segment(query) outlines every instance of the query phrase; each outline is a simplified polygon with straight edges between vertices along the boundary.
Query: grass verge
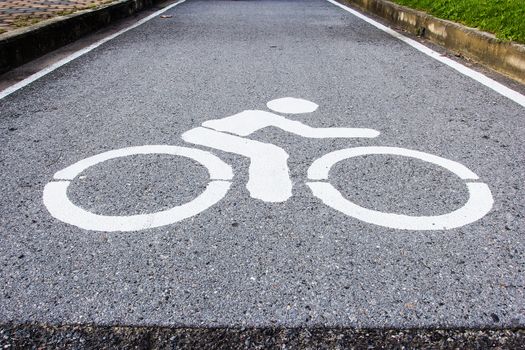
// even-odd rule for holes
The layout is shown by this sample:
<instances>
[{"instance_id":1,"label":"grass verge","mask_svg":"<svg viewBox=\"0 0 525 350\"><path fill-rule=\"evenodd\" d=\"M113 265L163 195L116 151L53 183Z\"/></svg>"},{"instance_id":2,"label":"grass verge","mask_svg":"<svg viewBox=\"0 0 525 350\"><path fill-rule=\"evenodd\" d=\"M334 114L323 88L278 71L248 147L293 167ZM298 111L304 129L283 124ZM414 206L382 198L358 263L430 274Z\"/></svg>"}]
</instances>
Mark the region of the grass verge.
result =
<instances>
[{"instance_id":1,"label":"grass verge","mask_svg":"<svg viewBox=\"0 0 525 350\"><path fill-rule=\"evenodd\" d=\"M525 43L525 0L389 0L402 5L424 11L437 17L461 23L465 25L495 34L497 38L504 40L510 40L522 43Z\"/></svg>"}]
</instances>

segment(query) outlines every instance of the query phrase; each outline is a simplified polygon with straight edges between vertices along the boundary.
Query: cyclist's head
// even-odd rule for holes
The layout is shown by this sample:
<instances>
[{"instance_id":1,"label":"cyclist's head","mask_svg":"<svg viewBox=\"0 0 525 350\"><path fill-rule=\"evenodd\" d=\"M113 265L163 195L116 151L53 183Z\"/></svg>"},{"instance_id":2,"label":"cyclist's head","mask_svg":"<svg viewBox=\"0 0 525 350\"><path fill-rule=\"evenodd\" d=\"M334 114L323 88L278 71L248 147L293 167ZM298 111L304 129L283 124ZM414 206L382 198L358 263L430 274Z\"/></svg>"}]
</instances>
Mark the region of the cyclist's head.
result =
<instances>
[{"instance_id":1,"label":"cyclist's head","mask_svg":"<svg viewBox=\"0 0 525 350\"><path fill-rule=\"evenodd\" d=\"M267 105L268 108L276 112L287 114L295 114L310 113L315 111L319 106L313 102L303 99L299 98L287 97L275 99L268 102Z\"/></svg>"}]
</instances>

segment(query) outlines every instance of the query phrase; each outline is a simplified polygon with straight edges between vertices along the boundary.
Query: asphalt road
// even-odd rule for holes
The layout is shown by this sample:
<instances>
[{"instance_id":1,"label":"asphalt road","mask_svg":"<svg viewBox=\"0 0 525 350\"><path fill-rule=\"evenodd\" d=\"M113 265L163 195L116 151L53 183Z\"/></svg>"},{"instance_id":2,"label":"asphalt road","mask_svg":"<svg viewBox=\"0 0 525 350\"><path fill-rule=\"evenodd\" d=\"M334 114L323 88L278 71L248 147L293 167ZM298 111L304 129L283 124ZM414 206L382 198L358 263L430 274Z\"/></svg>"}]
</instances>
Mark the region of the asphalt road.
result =
<instances>
[{"instance_id":1,"label":"asphalt road","mask_svg":"<svg viewBox=\"0 0 525 350\"><path fill-rule=\"evenodd\" d=\"M525 145L525 108L325 1L206 1L190 0L164 13L171 17L154 19L110 41L0 101L0 322L59 324L211 326L333 326L382 328L431 327L523 327L525 323L525 220ZM173 224L131 232L107 232L88 230L55 219L43 203L43 191L56 172L83 159L110 150L143 145L167 145L193 147L213 153L233 168L234 178L225 198L201 213ZM323 204L306 185L309 165L324 154L340 149L368 146L400 147L425 152L458 162L474 172L490 189L494 202L490 212L475 222L452 229L420 230L396 229L364 222ZM251 197L247 189L249 161L246 157L184 142L180 135L208 120L226 117L247 110L267 110L267 101L288 96L306 99L320 105L316 112L286 116L315 128L346 127L379 130L378 138L309 139L271 127L257 131L248 138L281 147L288 153L293 195L285 202L271 203ZM72 180L67 193L72 203L98 215L135 215L165 210L192 200L205 190L210 178L205 168L187 158L170 155L138 155L108 160L91 167ZM470 198L464 180L437 165L392 155L369 155L346 159L331 168L330 183L355 204L373 210L416 216L442 215L461 207Z\"/></svg>"}]
</instances>

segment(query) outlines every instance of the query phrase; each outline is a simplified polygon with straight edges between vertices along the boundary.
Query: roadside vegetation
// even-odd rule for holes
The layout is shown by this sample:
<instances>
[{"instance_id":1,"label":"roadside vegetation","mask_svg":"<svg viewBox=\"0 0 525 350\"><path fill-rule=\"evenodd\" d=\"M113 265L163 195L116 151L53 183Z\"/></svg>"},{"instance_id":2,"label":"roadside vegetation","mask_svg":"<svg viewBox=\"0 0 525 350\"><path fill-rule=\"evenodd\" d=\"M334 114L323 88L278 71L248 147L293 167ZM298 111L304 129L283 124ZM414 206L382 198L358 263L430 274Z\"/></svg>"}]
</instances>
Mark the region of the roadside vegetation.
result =
<instances>
[{"instance_id":1,"label":"roadside vegetation","mask_svg":"<svg viewBox=\"0 0 525 350\"><path fill-rule=\"evenodd\" d=\"M525 0L391 0L393 2L426 12L437 17L461 23L465 25L495 34L499 38L505 40L510 40L525 43Z\"/></svg>"}]
</instances>

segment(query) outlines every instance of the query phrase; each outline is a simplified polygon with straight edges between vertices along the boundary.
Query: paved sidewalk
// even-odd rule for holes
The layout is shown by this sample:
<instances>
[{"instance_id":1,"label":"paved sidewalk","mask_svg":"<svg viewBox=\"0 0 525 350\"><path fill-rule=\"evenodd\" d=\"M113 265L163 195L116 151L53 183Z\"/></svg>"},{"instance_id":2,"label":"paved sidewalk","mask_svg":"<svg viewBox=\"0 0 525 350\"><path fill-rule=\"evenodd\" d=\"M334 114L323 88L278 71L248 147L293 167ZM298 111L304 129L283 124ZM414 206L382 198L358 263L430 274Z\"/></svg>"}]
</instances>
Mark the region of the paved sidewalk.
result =
<instances>
[{"instance_id":1,"label":"paved sidewalk","mask_svg":"<svg viewBox=\"0 0 525 350\"><path fill-rule=\"evenodd\" d=\"M28 26L53 17L70 14L74 12L99 6L105 4L113 2L115 0L4 0L0 2L0 34L19 28Z\"/></svg>"}]
</instances>

